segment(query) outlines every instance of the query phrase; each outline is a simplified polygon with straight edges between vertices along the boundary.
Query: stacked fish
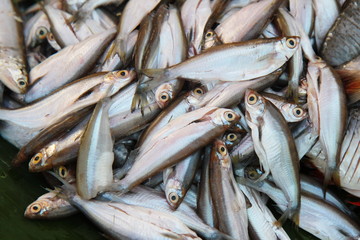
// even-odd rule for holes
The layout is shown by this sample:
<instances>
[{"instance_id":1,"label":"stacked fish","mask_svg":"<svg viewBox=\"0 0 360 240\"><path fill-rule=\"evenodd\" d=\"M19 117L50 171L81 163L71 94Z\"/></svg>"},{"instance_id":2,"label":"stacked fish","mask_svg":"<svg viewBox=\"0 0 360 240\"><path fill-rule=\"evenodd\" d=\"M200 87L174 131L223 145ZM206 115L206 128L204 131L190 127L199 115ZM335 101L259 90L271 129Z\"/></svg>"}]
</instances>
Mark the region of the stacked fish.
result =
<instances>
[{"instance_id":1,"label":"stacked fish","mask_svg":"<svg viewBox=\"0 0 360 240\"><path fill-rule=\"evenodd\" d=\"M66 217L81 211L109 237L119 239L291 239L281 225L288 219L320 239L360 239L360 231L355 214L327 187L334 184L360 198L360 24L360 0L354 0L244 0L44 0L18 13L11 0L1 0L0 5L0 79L2 83L1 136L20 149L12 164L18 165L29 160L29 172L42 172L55 189L41 196L26 209L25 216L29 218L55 218ZM307 171L300 161L317 168L323 176L322 183L299 173ZM267 206L269 197L283 214L277 220Z\"/></svg>"}]
</instances>

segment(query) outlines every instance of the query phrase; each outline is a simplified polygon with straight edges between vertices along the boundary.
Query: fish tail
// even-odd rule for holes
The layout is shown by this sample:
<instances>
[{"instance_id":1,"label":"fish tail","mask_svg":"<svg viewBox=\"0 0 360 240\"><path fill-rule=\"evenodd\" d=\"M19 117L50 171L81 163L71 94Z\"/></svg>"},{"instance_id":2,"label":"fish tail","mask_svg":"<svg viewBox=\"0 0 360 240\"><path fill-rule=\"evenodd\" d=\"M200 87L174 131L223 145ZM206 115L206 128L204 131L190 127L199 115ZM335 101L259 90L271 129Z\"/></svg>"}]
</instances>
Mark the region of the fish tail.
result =
<instances>
[{"instance_id":1,"label":"fish tail","mask_svg":"<svg viewBox=\"0 0 360 240\"><path fill-rule=\"evenodd\" d=\"M153 80L150 81L155 81L161 83L169 80L168 75L168 70L166 69L143 69L141 72Z\"/></svg>"},{"instance_id":2,"label":"fish tail","mask_svg":"<svg viewBox=\"0 0 360 240\"><path fill-rule=\"evenodd\" d=\"M141 88L141 84L137 86L135 93L132 100L131 108L131 112L133 112L138 108L140 108L142 115L144 115L143 110L144 112L145 107L148 106L149 102L148 103L147 93L142 90L145 90Z\"/></svg>"},{"instance_id":3,"label":"fish tail","mask_svg":"<svg viewBox=\"0 0 360 240\"><path fill-rule=\"evenodd\" d=\"M298 91L299 85L299 81L290 81L288 87L286 94L286 96L287 98L295 101L295 103L298 103L299 99L299 89Z\"/></svg>"},{"instance_id":4,"label":"fish tail","mask_svg":"<svg viewBox=\"0 0 360 240\"><path fill-rule=\"evenodd\" d=\"M118 181L120 182L114 183L105 190L107 191L116 192L118 196L120 196L128 192L129 191L129 187L128 189L127 185L123 184L122 181Z\"/></svg>"},{"instance_id":5,"label":"fish tail","mask_svg":"<svg viewBox=\"0 0 360 240\"><path fill-rule=\"evenodd\" d=\"M298 226L299 224L299 215L300 205L297 203L291 203L285 211L281 216L274 224L276 227L280 228L284 224L287 219L292 219L294 223Z\"/></svg>"},{"instance_id":6,"label":"fish tail","mask_svg":"<svg viewBox=\"0 0 360 240\"><path fill-rule=\"evenodd\" d=\"M327 188L329 184L329 183L331 180L334 170L333 170L328 167L325 169L324 178L322 189L323 193L323 198L326 199Z\"/></svg>"},{"instance_id":7,"label":"fish tail","mask_svg":"<svg viewBox=\"0 0 360 240\"><path fill-rule=\"evenodd\" d=\"M116 41L116 40L111 43L109 50L106 55L105 57L105 61L107 61L112 58L116 55L118 55L123 65L126 65L126 53L124 49L126 49L123 47L126 47L124 43L124 40L120 40Z\"/></svg>"}]
</instances>

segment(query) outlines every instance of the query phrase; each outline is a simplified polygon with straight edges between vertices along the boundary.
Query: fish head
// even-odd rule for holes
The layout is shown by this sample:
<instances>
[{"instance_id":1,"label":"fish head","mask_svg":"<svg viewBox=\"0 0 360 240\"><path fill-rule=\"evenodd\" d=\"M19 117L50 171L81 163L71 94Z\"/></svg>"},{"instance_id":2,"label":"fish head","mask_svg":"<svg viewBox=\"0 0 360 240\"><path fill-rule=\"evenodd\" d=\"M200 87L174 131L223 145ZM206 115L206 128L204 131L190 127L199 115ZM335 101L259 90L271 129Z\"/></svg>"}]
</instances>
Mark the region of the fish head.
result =
<instances>
[{"instance_id":1,"label":"fish head","mask_svg":"<svg viewBox=\"0 0 360 240\"><path fill-rule=\"evenodd\" d=\"M287 122L298 122L304 119L308 116L307 111L300 106L295 104L289 103L287 103L282 106L282 110L287 113L284 115L284 119L285 118Z\"/></svg>"},{"instance_id":2,"label":"fish head","mask_svg":"<svg viewBox=\"0 0 360 240\"><path fill-rule=\"evenodd\" d=\"M180 204L185 196L186 192L184 187L182 186L182 182L174 178L170 178L166 184L165 191L167 201L169 204L174 210L177 209Z\"/></svg>"},{"instance_id":3,"label":"fish head","mask_svg":"<svg viewBox=\"0 0 360 240\"><path fill-rule=\"evenodd\" d=\"M39 199L28 206L25 211L24 215L26 218L35 219L43 218L44 216L48 215L48 214L51 209L51 201L48 199Z\"/></svg>"},{"instance_id":4,"label":"fish head","mask_svg":"<svg viewBox=\"0 0 360 240\"><path fill-rule=\"evenodd\" d=\"M48 32L47 35L47 37L46 37L49 44L49 45L57 51L61 50L61 47L56 40L53 34L54 33Z\"/></svg>"},{"instance_id":5,"label":"fish head","mask_svg":"<svg viewBox=\"0 0 360 240\"><path fill-rule=\"evenodd\" d=\"M245 94L246 117L246 120L251 122L255 122L257 118L262 116L265 110L265 102L266 102L265 98L255 91L254 90L248 89Z\"/></svg>"},{"instance_id":6,"label":"fish head","mask_svg":"<svg viewBox=\"0 0 360 240\"><path fill-rule=\"evenodd\" d=\"M231 148L240 141L241 134L236 132L228 132L224 134L222 139L225 143L227 149L229 149Z\"/></svg>"},{"instance_id":7,"label":"fish head","mask_svg":"<svg viewBox=\"0 0 360 240\"><path fill-rule=\"evenodd\" d=\"M51 169L52 165L50 160L49 162L49 158L50 158L56 153L56 149L55 144L51 144L51 145L42 149L32 157L29 163L29 171L32 172L37 172L46 170Z\"/></svg>"},{"instance_id":8,"label":"fish head","mask_svg":"<svg viewBox=\"0 0 360 240\"><path fill-rule=\"evenodd\" d=\"M196 87L196 88L189 92L187 97L186 100L189 104L191 106L196 106L200 101L206 92L206 91L205 87L201 86Z\"/></svg>"},{"instance_id":9,"label":"fish head","mask_svg":"<svg viewBox=\"0 0 360 240\"><path fill-rule=\"evenodd\" d=\"M263 174L263 172L258 168L251 166L249 166L245 168L244 173L245 177L253 181L255 181L259 179Z\"/></svg>"},{"instance_id":10,"label":"fish head","mask_svg":"<svg viewBox=\"0 0 360 240\"><path fill-rule=\"evenodd\" d=\"M221 165L222 168L229 169L231 168L231 159L229 155L228 149L227 149L225 144L222 140L218 139L216 139L213 144L212 152L211 157L211 161L215 161L217 164Z\"/></svg>"},{"instance_id":11,"label":"fish head","mask_svg":"<svg viewBox=\"0 0 360 240\"><path fill-rule=\"evenodd\" d=\"M136 75L135 71L133 70L121 70L119 71L114 71L110 72L104 76L104 81L102 87L102 88L106 89L105 91L107 95L107 96L111 96L118 92L121 89L126 86L135 79Z\"/></svg>"},{"instance_id":12,"label":"fish head","mask_svg":"<svg viewBox=\"0 0 360 240\"><path fill-rule=\"evenodd\" d=\"M281 39L281 44L277 45L276 49L274 49L278 52L284 52L287 57L290 58L295 52L299 46L300 44L300 37L296 36L288 36L290 37L285 37Z\"/></svg>"},{"instance_id":13,"label":"fish head","mask_svg":"<svg viewBox=\"0 0 360 240\"><path fill-rule=\"evenodd\" d=\"M161 109L165 108L172 100L174 96L173 95L173 86L169 83L163 83L165 84L161 84L156 90L155 95L155 99L157 103Z\"/></svg>"},{"instance_id":14,"label":"fish head","mask_svg":"<svg viewBox=\"0 0 360 240\"><path fill-rule=\"evenodd\" d=\"M27 47L34 48L40 44L47 39L47 35L49 32L49 30L47 26L38 26L35 31L33 36L28 40L31 40L27 42Z\"/></svg>"},{"instance_id":15,"label":"fish head","mask_svg":"<svg viewBox=\"0 0 360 240\"><path fill-rule=\"evenodd\" d=\"M25 93L27 89L28 85L28 78L25 65L19 60L16 59L11 57L8 57L4 60L0 60L0 78L5 85L14 92L19 93Z\"/></svg>"},{"instance_id":16,"label":"fish head","mask_svg":"<svg viewBox=\"0 0 360 240\"><path fill-rule=\"evenodd\" d=\"M70 165L66 166L60 166L54 167L54 171L56 174L67 182L71 184L71 183L75 183L76 179L76 172L75 165Z\"/></svg>"},{"instance_id":17,"label":"fish head","mask_svg":"<svg viewBox=\"0 0 360 240\"><path fill-rule=\"evenodd\" d=\"M217 125L230 127L232 125L236 123L240 120L240 115L234 111L230 109L223 108L219 108L213 113L212 114L212 122Z\"/></svg>"}]
</instances>

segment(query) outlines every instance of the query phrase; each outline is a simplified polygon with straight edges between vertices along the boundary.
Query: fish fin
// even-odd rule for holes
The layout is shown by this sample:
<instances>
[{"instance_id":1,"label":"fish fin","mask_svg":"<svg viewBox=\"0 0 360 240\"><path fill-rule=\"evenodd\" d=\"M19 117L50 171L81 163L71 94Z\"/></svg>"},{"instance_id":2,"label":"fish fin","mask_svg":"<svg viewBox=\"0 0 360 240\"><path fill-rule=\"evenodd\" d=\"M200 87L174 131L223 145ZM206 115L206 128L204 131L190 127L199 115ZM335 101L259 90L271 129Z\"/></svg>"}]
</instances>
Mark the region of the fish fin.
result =
<instances>
[{"instance_id":1,"label":"fish fin","mask_svg":"<svg viewBox=\"0 0 360 240\"><path fill-rule=\"evenodd\" d=\"M113 55L117 54L119 57L121 61L125 66L126 64L126 45L127 39L120 39L114 43L115 46L113 50L112 55Z\"/></svg>"},{"instance_id":2,"label":"fish fin","mask_svg":"<svg viewBox=\"0 0 360 240\"><path fill-rule=\"evenodd\" d=\"M143 92L137 85L137 88L133 97L131 107L131 112L133 112L138 108L140 108L142 115L144 115L144 110L145 108L149 103L147 96L147 93L149 92Z\"/></svg>"},{"instance_id":3,"label":"fish fin","mask_svg":"<svg viewBox=\"0 0 360 240\"><path fill-rule=\"evenodd\" d=\"M161 83L167 81L168 79L167 74L168 76L168 70L166 69L144 69L140 71L142 72L142 73L152 79L152 81L160 82Z\"/></svg>"},{"instance_id":4,"label":"fish fin","mask_svg":"<svg viewBox=\"0 0 360 240\"><path fill-rule=\"evenodd\" d=\"M331 180L334 170L335 169L331 169L328 167L326 167L324 175L323 185L322 188L323 194L323 198L326 199L327 188L329 184L329 183Z\"/></svg>"},{"instance_id":5,"label":"fish fin","mask_svg":"<svg viewBox=\"0 0 360 240\"><path fill-rule=\"evenodd\" d=\"M288 85L288 87L286 93L286 98L290 100L292 100L296 103L300 102L299 101L299 94L298 90L299 86L299 81L295 82L296 81L290 81Z\"/></svg>"},{"instance_id":6,"label":"fish fin","mask_svg":"<svg viewBox=\"0 0 360 240\"><path fill-rule=\"evenodd\" d=\"M274 224L277 228L280 228L285 222L288 218L291 218L292 220L296 225L297 227L299 224L299 215L300 205L298 205L295 207L294 207L290 205L281 216Z\"/></svg>"},{"instance_id":7,"label":"fish fin","mask_svg":"<svg viewBox=\"0 0 360 240\"><path fill-rule=\"evenodd\" d=\"M278 220L274 222L274 224L277 228L281 228L289 216L290 214L290 208L287 208L285 211Z\"/></svg>"},{"instance_id":8,"label":"fish fin","mask_svg":"<svg viewBox=\"0 0 360 240\"><path fill-rule=\"evenodd\" d=\"M70 200L71 198L77 194L77 191L75 186L70 184L55 173L51 171L48 171L48 173L54 177L63 184L60 188L62 189L62 192L57 194L58 196L63 198L66 199Z\"/></svg>"}]
</instances>

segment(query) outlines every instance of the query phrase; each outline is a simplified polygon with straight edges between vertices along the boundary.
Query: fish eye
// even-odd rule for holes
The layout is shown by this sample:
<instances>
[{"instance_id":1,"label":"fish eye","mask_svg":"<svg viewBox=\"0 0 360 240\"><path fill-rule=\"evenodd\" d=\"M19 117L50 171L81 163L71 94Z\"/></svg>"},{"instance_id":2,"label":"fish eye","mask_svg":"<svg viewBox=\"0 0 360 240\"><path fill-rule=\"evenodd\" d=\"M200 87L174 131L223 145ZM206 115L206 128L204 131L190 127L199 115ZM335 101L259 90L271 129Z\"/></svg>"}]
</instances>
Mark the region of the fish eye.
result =
<instances>
[{"instance_id":1,"label":"fish eye","mask_svg":"<svg viewBox=\"0 0 360 240\"><path fill-rule=\"evenodd\" d=\"M259 178L259 173L254 169L250 170L247 172L247 174L248 178L252 180L255 180Z\"/></svg>"},{"instance_id":2,"label":"fish eye","mask_svg":"<svg viewBox=\"0 0 360 240\"><path fill-rule=\"evenodd\" d=\"M38 28L37 28L36 32L36 36L40 39L42 40L46 38L48 32L47 28L46 28L42 26Z\"/></svg>"},{"instance_id":3,"label":"fish eye","mask_svg":"<svg viewBox=\"0 0 360 240\"><path fill-rule=\"evenodd\" d=\"M47 35L48 40L50 41L54 41L55 40L54 36L50 31Z\"/></svg>"},{"instance_id":4,"label":"fish eye","mask_svg":"<svg viewBox=\"0 0 360 240\"><path fill-rule=\"evenodd\" d=\"M304 112L303 109L299 108L301 107L297 107L293 109L293 112L295 116L301 116L303 113Z\"/></svg>"},{"instance_id":5,"label":"fish eye","mask_svg":"<svg viewBox=\"0 0 360 240\"><path fill-rule=\"evenodd\" d=\"M62 166L60 166L58 170L58 173L60 177L65 178L67 177L68 173L68 171L66 167Z\"/></svg>"},{"instance_id":6,"label":"fish eye","mask_svg":"<svg viewBox=\"0 0 360 240\"><path fill-rule=\"evenodd\" d=\"M219 146L218 150L221 155L225 156L227 153L227 151L225 147L223 146Z\"/></svg>"},{"instance_id":7,"label":"fish eye","mask_svg":"<svg viewBox=\"0 0 360 240\"><path fill-rule=\"evenodd\" d=\"M247 99L248 103L251 105L255 104L256 103L258 99L256 95L254 94L250 94Z\"/></svg>"},{"instance_id":8,"label":"fish eye","mask_svg":"<svg viewBox=\"0 0 360 240\"><path fill-rule=\"evenodd\" d=\"M292 38L288 38L286 41L287 48L288 47L292 49L295 48L297 44L296 39Z\"/></svg>"},{"instance_id":9,"label":"fish eye","mask_svg":"<svg viewBox=\"0 0 360 240\"><path fill-rule=\"evenodd\" d=\"M179 197L177 193L173 192L172 191L169 195L169 199L171 203L175 204L179 201Z\"/></svg>"},{"instance_id":10,"label":"fish eye","mask_svg":"<svg viewBox=\"0 0 360 240\"><path fill-rule=\"evenodd\" d=\"M235 114L229 111L225 112L225 118L227 121L231 121L235 120Z\"/></svg>"},{"instance_id":11,"label":"fish eye","mask_svg":"<svg viewBox=\"0 0 360 240\"><path fill-rule=\"evenodd\" d=\"M210 31L206 33L206 37L209 38L213 36L213 33Z\"/></svg>"},{"instance_id":12,"label":"fish eye","mask_svg":"<svg viewBox=\"0 0 360 240\"><path fill-rule=\"evenodd\" d=\"M23 87L24 86L26 86L26 82L24 78L20 78L19 80L18 78L18 84Z\"/></svg>"},{"instance_id":13,"label":"fish eye","mask_svg":"<svg viewBox=\"0 0 360 240\"><path fill-rule=\"evenodd\" d=\"M118 76L125 77L128 75L128 71L126 70L122 70L118 72L117 73L116 75Z\"/></svg>"},{"instance_id":14,"label":"fish eye","mask_svg":"<svg viewBox=\"0 0 360 240\"><path fill-rule=\"evenodd\" d=\"M199 88L196 88L193 92L198 95L200 95L204 94L204 92L202 88L198 87Z\"/></svg>"},{"instance_id":15,"label":"fish eye","mask_svg":"<svg viewBox=\"0 0 360 240\"><path fill-rule=\"evenodd\" d=\"M168 100L169 98L169 94L167 92L163 92L162 94L161 92L160 99L163 103L164 102Z\"/></svg>"},{"instance_id":16,"label":"fish eye","mask_svg":"<svg viewBox=\"0 0 360 240\"><path fill-rule=\"evenodd\" d=\"M41 208L40 204L36 203L34 204L30 207L31 214L32 213L34 213L35 214L40 212Z\"/></svg>"},{"instance_id":17,"label":"fish eye","mask_svg":"<svg viewBox=\"0 0 360 240\"><path fill-rule=\"evenodd\" d=\"M227 135L227 140L232 142L236 140L237 138L236 134L232 133L231 133Z\"/></svg>"},{"instance_id":18,"label":"fish eye","mask_svg":"<svg viewBox=\"0 0 360 240\"><path fill-rule=\"evenodd\" d=\"M39 163L42 159L43 158L43 154L42 153L38 153L30 160L35 164Z\"/></svg>"}]
</instances>

